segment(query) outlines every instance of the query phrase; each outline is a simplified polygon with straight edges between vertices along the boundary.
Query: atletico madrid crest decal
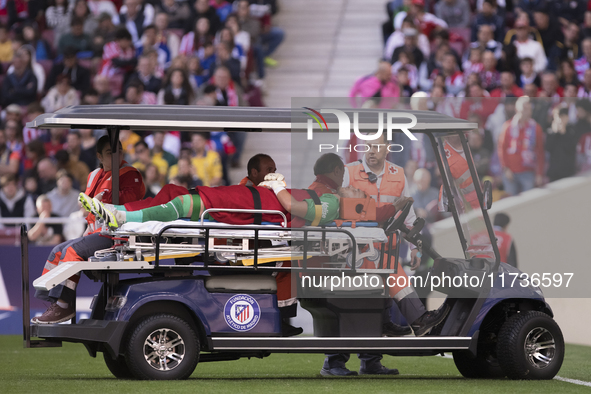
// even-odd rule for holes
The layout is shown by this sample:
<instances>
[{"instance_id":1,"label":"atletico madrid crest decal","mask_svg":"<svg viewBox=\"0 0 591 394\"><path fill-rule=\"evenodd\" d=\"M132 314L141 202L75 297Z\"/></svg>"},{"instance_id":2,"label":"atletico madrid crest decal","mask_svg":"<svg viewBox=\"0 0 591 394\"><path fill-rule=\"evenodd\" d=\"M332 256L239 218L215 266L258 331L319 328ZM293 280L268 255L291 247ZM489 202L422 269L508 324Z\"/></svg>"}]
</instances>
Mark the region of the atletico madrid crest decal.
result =
<instances>
[{"instance_id":1,"label":"atletico madrid crest decal","mask_svg":"<svg viewBox=\"0 0 591 394\"><path fill-rule=\"evenodd\" d=\"M251 296L244 294L239 294L231 297L226 303L224 309L224 318L229 327L236 331L245 332L254 328L260 320L260 308L258 302Z\"/></svg>"}]
</instances>

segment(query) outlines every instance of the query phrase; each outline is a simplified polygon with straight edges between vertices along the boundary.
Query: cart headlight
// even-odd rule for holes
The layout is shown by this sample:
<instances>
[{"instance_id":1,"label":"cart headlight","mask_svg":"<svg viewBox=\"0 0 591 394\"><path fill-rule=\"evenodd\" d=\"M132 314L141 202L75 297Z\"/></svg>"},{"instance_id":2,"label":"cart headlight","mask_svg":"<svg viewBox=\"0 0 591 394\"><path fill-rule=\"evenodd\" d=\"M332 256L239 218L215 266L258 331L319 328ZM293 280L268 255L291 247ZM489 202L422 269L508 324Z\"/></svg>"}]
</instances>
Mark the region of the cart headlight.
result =
<instances>
[{"instance_id":1,"label":"cart headlight","mask_svg":"<svg viewBox=\"0 0 591 394\"><path fill-rule=\"evenodd\" d=\"M122 308L126 303L128 299L124 296L119 295L115 295L110 297L105 308L106 311L115 311Z\"/></svg>"}]
</instances>

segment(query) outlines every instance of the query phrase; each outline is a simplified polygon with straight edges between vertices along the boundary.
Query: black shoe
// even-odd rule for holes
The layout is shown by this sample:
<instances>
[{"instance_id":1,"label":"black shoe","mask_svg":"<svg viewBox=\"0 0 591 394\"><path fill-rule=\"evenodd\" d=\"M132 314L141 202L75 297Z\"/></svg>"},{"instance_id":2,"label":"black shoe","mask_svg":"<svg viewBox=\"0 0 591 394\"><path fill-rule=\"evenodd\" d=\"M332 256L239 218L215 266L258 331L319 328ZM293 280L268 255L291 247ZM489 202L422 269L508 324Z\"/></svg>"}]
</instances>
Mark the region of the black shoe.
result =
<instances>
[{"instance_id":1,"label":"black shoe","mask_svg":"<svg viewBox=\"0 0 591 394\"><path fill-rule=\"evenodd\" d=\"M289 337L298 335L303 333L303 329L300 327L295 327L291 325L286 323L282 323L282 336L285 337Z\"/></svg>"},{"instance_id":2,"label":"black shoe","mask_svg":"<svg viewBox=\"0 0 591 394\"><path fill-rule=\"evenodd\" d=\"M407 326L403 326L395 324L392 322L387 322L383 324L383 335L388 337L392 337L403 336L408 335L412 333L411 327Z\"/></svg>"},{"instance_id":3,"label":"black shoe","mask_svg":"<svg viewBox=\"0 0 591 394\"><path fill-rule=\"evenodd\" d=\"M360 375L398 375L399 371L396 369L390 369L382 365L381 365L377 368L376 368L368 370L360 369L359 374Z\"/></svg>"},{"instance_id":4,"label":"black shoe","mask_svg":"<svg viewBox=\"0 0 591 394\"><path fill-rule=\"evenodd\" d=\"M412 329L417 337L420 337L430 332L432 328L433 328L439 324L444 320L448 313L450 308L447 304L443 304L439 309L432 311L427 311L420 317L411 324Z\"/></svg>"}]
</instances>

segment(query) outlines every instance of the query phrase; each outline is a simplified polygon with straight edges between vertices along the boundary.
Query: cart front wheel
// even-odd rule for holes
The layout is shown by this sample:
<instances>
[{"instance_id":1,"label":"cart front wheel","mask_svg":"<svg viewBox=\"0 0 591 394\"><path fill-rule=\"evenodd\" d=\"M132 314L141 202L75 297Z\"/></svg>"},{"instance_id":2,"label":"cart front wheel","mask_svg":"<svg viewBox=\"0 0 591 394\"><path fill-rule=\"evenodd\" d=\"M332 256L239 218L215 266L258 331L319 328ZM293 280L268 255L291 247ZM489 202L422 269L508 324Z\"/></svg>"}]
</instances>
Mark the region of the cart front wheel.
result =
<instances>
[{"instance_id":1,"label":"cart front wheel","mask_svg":"<svg viewBox=\"0 0 591 394\"><path fill-rule=\"evenodd\" d=\"M504 323L499 333L499 338L497 346L497 352L500 366L509 378L514 379L543 380L551 379L557 374L563 362L565 350L563 335L558 325L550 316L538 311L532 311L514 315Z\"/></svg>"},{"instance_id":2,"label":"cart front wheel","mask_svg":"<svg viewBox=\"0 0 591 394\"><path fill-rule=\"evenodd\" d=\"M173 315L163 314L157 314L141 319L131 334L127 345L126 360L133 375L139 379L146 380L175 380L186 379L192 374L199 360L199 339L192 325L183 319Z\"/></svg>"}]
</instances>

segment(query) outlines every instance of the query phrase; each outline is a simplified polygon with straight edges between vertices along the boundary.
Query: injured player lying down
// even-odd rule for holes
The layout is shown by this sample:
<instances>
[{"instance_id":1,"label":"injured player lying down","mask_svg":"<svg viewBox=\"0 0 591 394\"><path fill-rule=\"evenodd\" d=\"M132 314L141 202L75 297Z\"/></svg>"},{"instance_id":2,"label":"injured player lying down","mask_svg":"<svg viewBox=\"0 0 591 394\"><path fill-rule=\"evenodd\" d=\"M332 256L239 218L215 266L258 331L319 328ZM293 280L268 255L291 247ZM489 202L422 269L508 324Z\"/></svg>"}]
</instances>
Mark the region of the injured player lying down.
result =
<instances>
[{"instance_id":1,"label":"injured player lying down","mask_svg":"<svg viewBox=\"0 0 591 394\"><path fill-rule=\"evenodd\" d=\"M205 210L210 208L229 209L260 209L281 211L286 215L289 227L300 227L306 224L327 224L339 218L339 198L366 198L365 193L353 187L341 188L336 195L332 194L315 195L306 190L294 189L286 189L281 174L269 174L266 181L255 187L240 186L198 187L185 194L177 196L165 204L159 204L162 198L157 197L142 204L135 203L132 209L128 206L106 204L81 193L80 200L85 208L103 219L109 228L115 229L127 222L137 222L158 221L165 222L186 218L197 221ZM232 224L256 224L256 217L251 213L222 212L208 212L209 217L215 221ZM384 222L412 199L399 199L396 204L378 209L378 222ZM263 222L279 223L284 219L278 214L264 213L258 218ZM171 188L160 192L170 196ZM176 188L171 194L179 194Z\"/></svg>"}]
</instances>

